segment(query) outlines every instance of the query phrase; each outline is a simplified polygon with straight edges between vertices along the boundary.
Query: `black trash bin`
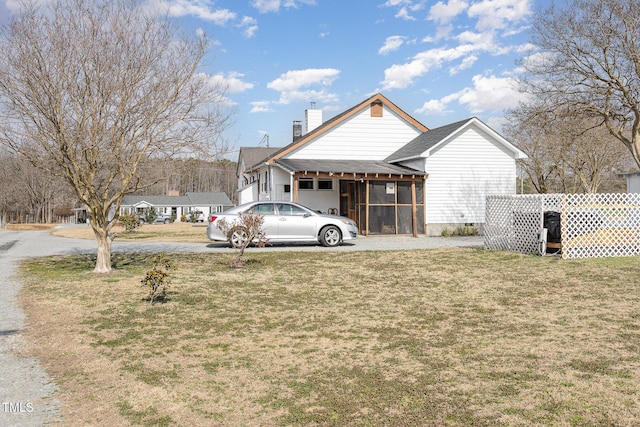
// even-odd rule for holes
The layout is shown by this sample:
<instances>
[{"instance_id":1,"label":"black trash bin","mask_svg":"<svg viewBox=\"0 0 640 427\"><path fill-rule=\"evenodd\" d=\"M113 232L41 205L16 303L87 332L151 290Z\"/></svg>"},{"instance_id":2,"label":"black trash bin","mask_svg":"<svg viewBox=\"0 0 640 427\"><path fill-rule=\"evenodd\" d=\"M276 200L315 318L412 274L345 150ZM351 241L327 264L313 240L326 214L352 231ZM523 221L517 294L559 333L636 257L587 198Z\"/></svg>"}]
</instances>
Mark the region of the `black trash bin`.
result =
<instances>
[{"instance_id":1,"label":"black trash bin","mask_svg":"<svg viewBox=\"0 0 640 427\"><path fill-rule=\"evenodd\" d=\"M552 211L544 212L543 222L544 226L547 230L547 242L556 243L561 243L561 227L560 212Z\"/></svg>"}]
</instances>

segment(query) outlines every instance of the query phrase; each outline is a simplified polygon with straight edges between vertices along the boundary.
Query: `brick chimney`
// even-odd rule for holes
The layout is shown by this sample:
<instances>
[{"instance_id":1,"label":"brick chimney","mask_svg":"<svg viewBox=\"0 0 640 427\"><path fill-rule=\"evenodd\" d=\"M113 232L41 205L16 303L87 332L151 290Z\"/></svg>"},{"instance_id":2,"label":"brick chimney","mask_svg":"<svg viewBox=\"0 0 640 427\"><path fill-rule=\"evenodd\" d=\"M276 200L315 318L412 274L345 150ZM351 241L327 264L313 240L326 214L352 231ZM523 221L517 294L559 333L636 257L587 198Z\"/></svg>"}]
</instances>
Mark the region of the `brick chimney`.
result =
<instances>
[{"instance_id":1,"label":"brick chimney","mask_svg":"<svg viewBox=\"0 0 640 427\"><path fill-rule=\"evenodd\" d=\"M302 137L302 125L300 121L293 121L293 143Z\"/></svg>"}]
</instances>

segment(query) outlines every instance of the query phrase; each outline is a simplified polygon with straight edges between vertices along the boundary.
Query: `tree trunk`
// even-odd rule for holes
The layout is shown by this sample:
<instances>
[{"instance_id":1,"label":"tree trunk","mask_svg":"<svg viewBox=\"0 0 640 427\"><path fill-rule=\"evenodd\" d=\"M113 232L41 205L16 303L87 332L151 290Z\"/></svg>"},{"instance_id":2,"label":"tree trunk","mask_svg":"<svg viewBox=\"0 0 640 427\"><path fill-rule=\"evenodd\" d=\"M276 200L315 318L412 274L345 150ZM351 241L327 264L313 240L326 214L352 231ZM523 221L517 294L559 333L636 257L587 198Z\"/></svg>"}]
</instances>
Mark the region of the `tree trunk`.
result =
<instances>
[{"instance_id":1,"label":"tree trunk","mask_svg":"<svg viewBox=\"0 0 640 427\"><path fill-rule=\"evenodd\" d=\"M97 242L97 255L94 273L102 274L111 272L111 249L112 239L107 231L99 229L92 224L92 226Z\"/></svg>"}]
</instances>

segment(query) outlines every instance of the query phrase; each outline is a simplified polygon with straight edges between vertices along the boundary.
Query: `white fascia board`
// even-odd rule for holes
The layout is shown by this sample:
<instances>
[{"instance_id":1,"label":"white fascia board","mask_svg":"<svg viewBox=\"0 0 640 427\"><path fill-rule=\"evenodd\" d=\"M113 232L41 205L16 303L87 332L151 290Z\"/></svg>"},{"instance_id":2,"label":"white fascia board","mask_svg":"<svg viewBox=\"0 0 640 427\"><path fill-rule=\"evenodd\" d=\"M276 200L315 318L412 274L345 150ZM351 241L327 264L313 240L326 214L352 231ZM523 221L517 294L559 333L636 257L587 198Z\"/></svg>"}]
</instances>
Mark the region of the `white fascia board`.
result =
<instances>
[{"instance_id":1,"label":"white fascia board","mask_svg":"<svg viewBox=\"0 0 640 427\"><path fill-rule=\"evenodd\" d=\"M269 166L269 165L273 167L274 166L292 175L293 175L295 171L292 170L287 168L284 166L275 162L273 163L266 163L264 164Z\"/></svg>"}]
</instances>

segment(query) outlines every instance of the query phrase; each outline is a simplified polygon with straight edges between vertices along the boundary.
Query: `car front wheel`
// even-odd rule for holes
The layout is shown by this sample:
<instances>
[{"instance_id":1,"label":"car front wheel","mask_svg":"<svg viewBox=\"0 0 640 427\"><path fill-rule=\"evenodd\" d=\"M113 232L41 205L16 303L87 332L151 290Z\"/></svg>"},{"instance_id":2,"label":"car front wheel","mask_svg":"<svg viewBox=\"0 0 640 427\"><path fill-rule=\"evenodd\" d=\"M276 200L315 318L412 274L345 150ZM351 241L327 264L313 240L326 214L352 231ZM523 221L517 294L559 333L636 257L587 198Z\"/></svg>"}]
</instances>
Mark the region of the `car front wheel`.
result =
<instances>
[{"instance_id":1,"label":"car front wheel","mask_svg":"<svg viewBox=\"0 0 640 427\"><path fill-rule=\"evenodd\" d=\"M169 224L170 222L170 220L169 219L165 219L164 222L164 224Z\"/></svg>"},{"instance_id":2,"label":"car front wheel","mask_svg":"<svg viewBox=\"0 0 640 427\"><path fill-rule=\"evenodd\" d=\"M321 230L320 237L320 241L323 246L328 247L334 247L340 244L341 240L341 235L340 231L337 227L333 226L327 226Z\"/></svg>"},{"instance_id":3,"label":"car front wheel","mask_svg":"<svg viewBox=\"0 0 640 427\"><path fill-rule=\"evenodd\" d=\"M237 249L242 248L245 244L248 238L247 233L245 227L237 226L232 228L229 232L229 241L232 246Z\"/></svg>"}]
</instances>

